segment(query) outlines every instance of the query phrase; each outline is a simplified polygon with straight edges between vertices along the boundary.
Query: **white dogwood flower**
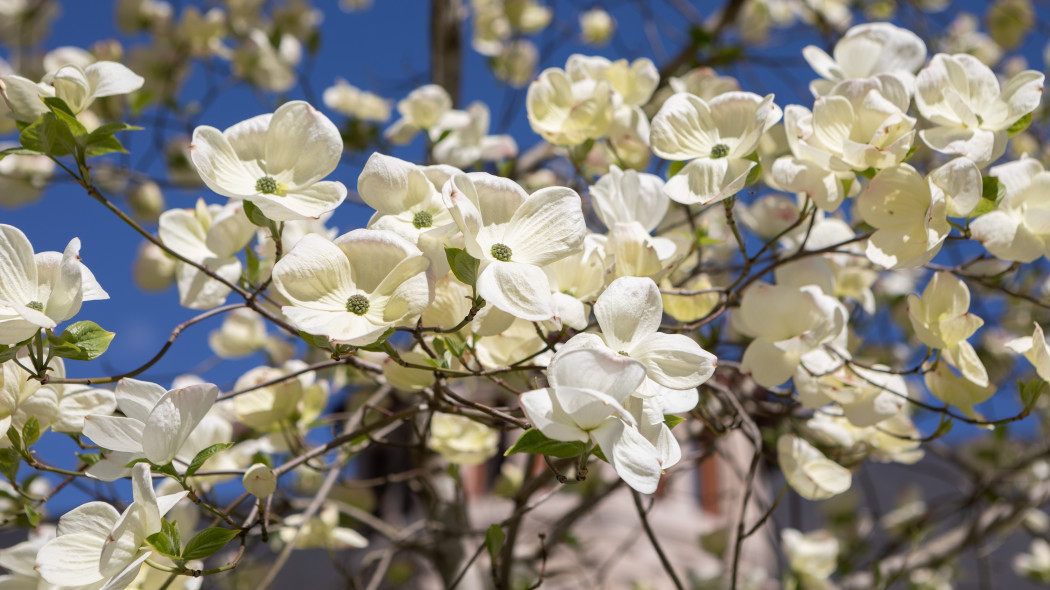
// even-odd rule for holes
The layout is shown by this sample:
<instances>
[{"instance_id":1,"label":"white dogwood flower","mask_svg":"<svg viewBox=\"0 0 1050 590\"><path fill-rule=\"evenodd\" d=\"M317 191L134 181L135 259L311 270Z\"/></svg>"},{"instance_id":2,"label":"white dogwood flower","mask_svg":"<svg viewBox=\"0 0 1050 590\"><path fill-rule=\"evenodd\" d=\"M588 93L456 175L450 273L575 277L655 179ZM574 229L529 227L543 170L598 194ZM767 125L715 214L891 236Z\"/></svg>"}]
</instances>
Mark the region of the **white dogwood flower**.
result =
<instances>
[{"instance_id":1,"label":"white dogwood flower","mask_svg":"<svg viewBox=\"0 0 1050 590\"><path fill-rule=\"evenodd\" d=\"M276 264L273 271L274 286L290 302L281 310L297 328L311 334L326 336L332 341L357 346L372 344L388 328L414 321L430 303L431 297L425 272L430 262L417 247L393 232L383 230L357 229L339 237L333 242L316 234L305 235L289 253Z\"/></svg>"},{"instance_id":2,"label":"white dogwood flower","mask_svg":"<svg viewBox=\"0 0 1050 590\"><path fill-rule=\"evenodd\" d=\"M971 223L972 236L983 244L990 253L1001 259L1028 263L1050 253L1050 229L1045 220L1050 218L1050 204L1045 197L1050 189L1050 174L1036 158L1025 157L1019 160L993 167L988 174L998 179L1003 192L1003 197L995 210L978 217Z\"/></svg>"},{"instance_id":3,"label":"white dogwood flower","mask_svg":"<svg viewBox=\"0 0 1050 590\"><path fill-rule=\"evenodd\" d=\"M621 405L645 380L645 367L636 360L603 349L582 349L564 352L549 373L550 387L525 392L520 397L521 406L533 426L549 438L562 441L591 442L598 445L617 473L629 486L642 493L653 493L658 485L661 469L659 453L654 445L640 433L634 416Z\"/></svg>"},{"instance_id":4,"label":"white dogwood flower","mask_svg":"<svg viewBox=\"0 0 1050 590\"><path fill-rule=\"evenodd\" d=\"M851 487L852 481L851 471L829 459L809 442L792 434L781 435L777 442L777 456L780 467L789 485L802 497L812 500L819 500L829 498L845 492Z\"/></svg>"},{"instance_id":5,"label":"white dogwood flower","mask_svg":"<svg viewBox=\"0 0 1050 590\"><path fill-rule=\"evenodd\" d=\"M124 588L134 580L144 562L152 553L145 541L148 537L161 531L161 520L188 492L184 491L158 497L153 488L148 464L140 463L135 466L132 479L134 500L122 514L106 503L95 501L82 505L67 513L60 519L56 538L46 543L36 556L36 569L47 583L65 587L87 587Z\"/></svg>"},{"instance_id":6,"label":"white dogwood flower","mask_svg":"<svg viewBox=\"0 0 1050 590\"><path fill-rule=\"evenodd\" d=\"M477 291L490 304L516 317L531 321L545 321L554 317L549 280L541 267L573 254L581 248L586 231L580 198L574 190L563 187L550 187L529 195L515 182L483 173L454 176L443 188L443 199L463 234L466 252L481 261L477 279Z\"/></svg>"},{"instance_id":7,"label":"white dogwood flower","mask_svg":"<svg viewBox=\"0 0 1050 590\"><path fill-rule=\"evenodd\" d=\"M920 132L920 136L930 148L941 153L964 156L983 166L999 158L1005 152L1009 127L1038 107L1042 97L1044 74L1029 69L1016 74L1002 88L994 72L974 56L966 54L937 54L917 76L915 100L919 112L935 126Z\"/></svg>"},{"instance_id":8,"label":"white dogwood flower","mask_svg":"<svg viewBox=\"0 0 1050 590\"><path fill-rule=\"evenodd\" d=\"M292 101L281 106L272 114L260 115L241 122L223 131L209 126L200 126L194 130L190 154L193 163L205 184L212 190L224 196L251 201L270 219L280 221L315 218L337 207L346 197L347 189L341 182L323 181L338 165L343 149L343 143L338 128L326 117L306 102Z\"/></svg>"},{"instance_id":9,"label":"white dogwood flower","mask_svg":"<svg viewBox=\"0 0 1050 590\"><path fill-rule=\"evenodd\" d=\"M1045 380L1050 380L1050 346L1047 345L1042 327L1037 323L1035 323L1032 337L1023 337L1009 341L1005 346L1014 352L1023 355L1033 365L1039 377Z\"/></svg>"},{"instance_id":10,"label":"white dogwood flower","mask_svg":"<svg viewBox=\"0 0 1050 590\"><path fill-rule=\"evenodd\" d=\"M909 317L917 338L925 345L942 351L944 360L961 371L967 379L980 386L989 384L987 372L972 346L967 340L984 322L982 318L968 311L970 304L970 292L965 282L949 273L944 271L935 273L924 290L921 298L909 293L907 300Z\"/></svg>"},{"instance_id":11,"label":"white dogwood flower","mask_svg":"<svg viewBox=\"0 0 1050 590\"><path fill-rule=\"evenodd\" d=\"M862 219L877 229L868 241L866 253L871 262L890 268L915 268L929 262L939 251L951 228L947 219L948 215L964 216L975 208L981 198L982 184L980 172L973 162L965 158L958 158L932 171L926 179L907 163L880 170L857 200L857 207Z\"/></svg>"},{"instance_id":12,"label":"white dogwood flower","mask_svg":"<svg viewBox=\"0 0 1050 590\"><path fill-rule=\"evenodd\" d=\"M844 80L890 76L898 79L911 95L916 72L926 60L927 48L921 38L913 32L885 22L864 23L850 28L835 45L832 57L820 48L811 45L804 48L802 53L809 64L823 79L811 81L810 87L815 97L827 94L835 84Z\"/></svg>"},{"instance_id":13,"label":"white dogwood flower","mask_svg":"<svg viewBox=\"0 0 1050 590\"><path fill-rule=\"evenodd\" d=\"M717 364L716 357L702 348L697 342L682 334L668 334L658 331L663 314L663 304L658 286L650 278L622 277L612 282L594 303L594 311L601 333L581 333L566 342L560 350L569 350L577 348L598 348L640 361L646 369L646 385L638 394L644 397L659 397L666 414L692 410L696 402L695 388L711 378Z\"/></svg>"},{"instance_id":14,"label":"white dogwood flower","mask_svg":"<svg viewBox=\"0 0 1050 590\"><path fill-rule=\"evenodd\" d=\"M732 196L744 187L751 171L758 164L747 158L755 152L764 133L780 120L783 111L773 103L773 94L762 97L748 92L727 92L707 101L691 94L676 94L667 100L652 121L650 141L654 154L667 159L689 162L666 183L665 191L671 199L684 204L705 204Z\"/></svg>"},{"instance_id":15,"label":"white dogwood flower","mask_svg":"<svg viewBox=\"0 0 1050 590\"><path fill-rule=\"evenodd\" d=\"M47 97L56 97L63 100L75 115L90 107L96 98L130 93L142 87L144 80L125 66L116 62L100 61L83 67L73 64L68 64L45 76L41 83L37 84L23 77L12 75L1 77L0 88L15 120L30 122L50 111L41 99Z\"/></svg>"},{"instance_id":16,"label":"white dogwood flower","mask_svg":"<svg viewBox=\"0 0 1050 590\"><path fill-rule=\"evenodd\" d=\"M600 177L590 188L593 209L604 225L611 229L618 223L639 222L647 232L652 232L663 219L670 204L669 200L663 191L664 181L656 175L638 172L630 169L624 171L612 164L608 173Z\"/></svg>"},{"instance_id":17,"label":"white dogwood flower","mask_svg":"<svg viewBox=\"0 0 1050 590\"><path fill-rule=\"evenodd\" d=\"M231 202L224 206L207 205L200 199L194 209L174 209L166 211L160 216L158 233L162 243L173 251L199 264L203 265L229 282L234 283L241 277L242 265L236 255L248 244L255 233L256 227L245 217L241 202ZM211 309L224 303L231 289L226 285L210 277L198 268L180 260L175 262L175 273L181 305L193 309Z\"/></svg>"},{"instance_id":18,"label":"white dogwood flower","mask_svg":"<svg viewBox=\"0 0 1050 590\"><path fill-rule=\"evenodd\" d=\"M80 238L71 239L64 252L43 252L34 254L32 245L24 233L14 226L0 224L0 344L15 344L28 338L41 329L53 328L77 314L83 301L109 299L108 294L102 289L89 269L79 261Z\"/></svg>"},{"instance_id":19,"label":"white dogwood flower","mask_svg":"<svg viewBox=\"0 0 1050 590\"><path fill-rule=\"evenodd\" d=\"M744 292L739 311L733 317L736 328L744 334L754 338L745 351L741 363L742 370L750 374L758 384L767 387L777 386L793 376L806 355L824 346L841 344L845 336L847 312L837 299L824 293L819 286L772 285L767 283L758 283Z\"/></svg>"},{"instance_id":20,"label":"white dogwood flower","mask_svg":"<svg viewBox=\"0 0 1050 590\"><path fill-rule=\"evenodd\" d=\"M397 103L396 108L401 117L385 131L385 137L398 146L409 143L421 130L427 130L439 124L452 108L452 99L446 90L437 84L429 84L413 90L408 96Z\"/></svg>"},{"instance_id":21,"label":"white dogwood flower","mask_svg":"<svg viewBox=\"0 0 1050 590\"><path fill-rule=\"evenodd\" d=\"M165 465L173 460L216 401L219 389L214 385L202 383L168 391L156 384L125 378L119 382L115 392L117 406L124 416L92 415L86 417L82 433L104 449L117 452L119 465L106 465L120 474L120 467L137 458L143 457L157 465ZM89 472L101 478L111 472L100 467L107 459L94 464Z\"/></svg>"}]
</instances>

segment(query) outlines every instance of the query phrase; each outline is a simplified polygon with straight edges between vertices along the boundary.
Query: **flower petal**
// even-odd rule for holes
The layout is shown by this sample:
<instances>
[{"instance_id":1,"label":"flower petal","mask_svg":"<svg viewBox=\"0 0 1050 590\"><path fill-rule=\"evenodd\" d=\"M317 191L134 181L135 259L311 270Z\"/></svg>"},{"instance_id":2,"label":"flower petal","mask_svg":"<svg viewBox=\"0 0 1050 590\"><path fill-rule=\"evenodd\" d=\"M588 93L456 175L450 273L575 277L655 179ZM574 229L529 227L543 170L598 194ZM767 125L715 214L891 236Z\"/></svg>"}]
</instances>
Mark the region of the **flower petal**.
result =
<instances>
[{"instance_id":1,"label":"flower petal","mask_svg":"<svg viewBox=\"0 0 1050 590\"><path fill-rule=\"evenodd\" d=\"M629 353L634 346L658 330L662 316L662 301L658 286L652 279L635 277L622 277L612 282L594 304L594 313L608 345L616 351L624 351Z\"/></svg>"},{"instance_id":2,"label":"flower petal","mask_svg":"<svg viewBox=\"0 0 1050 590\"><path fill-rule=\"evenodd\" d=\"M305 101L291 101L278 108L274 113L267 131L265 147L265 167L268 174L287 184L292 192L313 185L334 171L339 162L343 149L343 143L338 128L325 116Z\"/></svg>"},{"instance_id":3,"label":"flower petal","mask_svg":"<svg viewBox=\"0 0 1050 590\"><path fill-rule=\"evenodd\" d=\"M511 262L491 262L482 269L477 279L477 291L487 302L516 317L530 321L544 321L553 318L553 310L549 282L543 270L534 265Z\"/></svg>"},{"instance_id":4,"label":"flower petal","mask_svg":"<svg viewBox=\"0 0 1050 590\"><path fill-rule=\"evenodd\" d=\"M179 449L213 405L218 395L218 388L212 384L198 384L179 389L173 390L164 395L151 412L143 433L142 450L153 464L164 465L173 460Z\"/></svg>"}]
</instances>

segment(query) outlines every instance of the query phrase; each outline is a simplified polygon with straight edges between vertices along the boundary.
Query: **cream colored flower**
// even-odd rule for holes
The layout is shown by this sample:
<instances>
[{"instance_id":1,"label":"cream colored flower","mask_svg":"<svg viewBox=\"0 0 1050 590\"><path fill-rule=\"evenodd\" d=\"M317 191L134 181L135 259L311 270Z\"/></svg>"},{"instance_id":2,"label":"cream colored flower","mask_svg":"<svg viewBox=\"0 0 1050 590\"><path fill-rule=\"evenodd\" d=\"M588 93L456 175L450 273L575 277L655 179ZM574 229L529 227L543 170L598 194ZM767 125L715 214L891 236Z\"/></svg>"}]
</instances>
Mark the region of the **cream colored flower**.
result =
<instances>
[{"instance_id":1,"label":"cream colored flower","mask_svg":"<svg viewBox=\"0 0 1050 590\"><path fill-rule=\"evenodd\" d=\"M828 458L807 441L792 434L781 435L777 442L777 455L779 465L789 485L802 497L812 500L819 500L829 498L845 492L851 487L852 481L851 472Z\"/></svg>"},{"instance_id":2,"label":"cream colored flower","mask_svg":"<svg viewBox=\"0 0 1050 590\"><path fill-rule=\"evenodd\" d=\"M931 279L920 298L913 294L908 295L908 314L918 339L929 347L941 350L944 360L961 371L964 376L978 386L988 385L988 374L973 347L967 340L985 322L979 317L967 311L970 305L970 292L966 283L947 272L936 272Z\"/></svg>"},{"instance_id":3,"label":"cream colored flower","mask_svg":"<svg viewBox=\"0 0 1050 590\"><path fill-rule=\"evenodd\" d=\"M237 124L221 132L214 127L202 126L194 130L191 148L191 158L201 177L210 189L224 196L251 201L271 220L282 221L315 218L337 207L348 193L342 183L322 180L334 171L339 162L343 148L341 136L335 125L321 113L304 101L291 101L279 107L275 113L257 116Z\"/></svg>"},{"instance_id":4,"label":"cream colored flower","mask_svg":"<svg viewBox=\"0 0 1050 590\"><path fill-rule=\"evenodd\" d=\"M480 464L486 461L498 452L499 431L463 416L437 412L431 417L428 447L441 455L451 463L466 465Z\"/></svg>"},{"instance_id":5,"label":"cream colored flower","mask_svg":"<svg viewBox=\"0 0 1050 590\"><path fill-rule=\"evenodd\" d=\"M430 292L425 272L430 263L419 249L395 233L383 230L357 229L339 237L333 242L315 234L306 235L273 269L273 284L290 303L281 309L297 328L309 333L328 337L331 341L356 346L372 344L388 328L414 321L430 302Z\"/></svg>"},{"instance_id":6,"label":"cream colored flower","mask_svg":"<svg viewBox=\"0 0 1050 590\"><path fill-rule=\"evenodd\" d=\"M715 97L709 102L690 94L676 94L666 101L652 121L650 143L655 154L666 159L689 162L666 183L665 191L671 199L684 204L705 204L727 198L743 189L750 173L757 164L749 158L756 150L762 135L781 119L782 112L773 102L773 94L764 97L744 92L729 92Z\"/></svg>"}]
</instances>

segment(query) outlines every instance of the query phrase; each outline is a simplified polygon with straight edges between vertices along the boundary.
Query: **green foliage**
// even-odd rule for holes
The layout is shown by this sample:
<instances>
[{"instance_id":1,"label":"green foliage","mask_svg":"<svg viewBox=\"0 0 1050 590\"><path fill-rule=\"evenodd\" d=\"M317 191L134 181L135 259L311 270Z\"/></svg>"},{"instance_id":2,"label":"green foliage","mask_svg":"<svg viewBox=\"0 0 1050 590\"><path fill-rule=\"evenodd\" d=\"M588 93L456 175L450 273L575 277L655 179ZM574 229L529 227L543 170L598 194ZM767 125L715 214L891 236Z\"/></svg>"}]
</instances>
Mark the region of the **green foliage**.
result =
<instances>
[{"instance_id":1,"label":"green foliage","mask_svg":"<svg viewBox=\"0 0 1050 590\"><path fill-rule=\"evenodd\" d=\"M72 360L87 361L96 359L106 351L115 334L105 330L93 322L89 321L80 321L69 326L60 336L48 335L48 339L50 352L56 356Z\"/></svg>"},{"instance_id":2,"label":"green foliage","mask_svg":"<svg viewBox=\"0 0 1050 590\"><path fill-rule=\"evenodd\" d=\"M505 452L506 456L521 453L544 455L560 458L571 458L581 455L586 449L586 443L577 441L557 441L550 439L537 429L533 428L525 431L513 445Z\"/></svg>"},{"instance_id":3,"label":"green foliage","mask_svg":"<svg viewBox=\"0 0 1050 590\"><path fill-rule=\"evenodd\" d=\"M204 559L214 554L219 551L231 540L239 534L239 531L216 527L203 529L188 541L182 554L182 559L187 560Z\"/></svg>"}]
</instances>

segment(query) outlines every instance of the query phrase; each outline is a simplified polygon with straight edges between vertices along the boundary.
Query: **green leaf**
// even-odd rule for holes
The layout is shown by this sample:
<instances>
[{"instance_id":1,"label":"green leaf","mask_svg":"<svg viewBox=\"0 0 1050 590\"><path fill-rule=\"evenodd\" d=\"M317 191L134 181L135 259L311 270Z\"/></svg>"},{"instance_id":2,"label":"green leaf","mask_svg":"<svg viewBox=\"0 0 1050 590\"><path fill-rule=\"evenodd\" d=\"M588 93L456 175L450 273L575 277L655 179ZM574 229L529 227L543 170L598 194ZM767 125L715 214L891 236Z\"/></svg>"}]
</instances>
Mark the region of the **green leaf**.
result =
<instances>
[{"instance_id":1,"label":"green leaf","mask_svg":"<svg viewBox=\"0 0 1050 590\"><path fill-rule=\"evenodd\" d=\"M383 352L385 349L385 341L389 338L396 332L395 328L391 327L382 333L375 342L366 346L358 347L364 350L375 352Z\"/></svg>"},{"instance_id":2,"label":"green leaf","mask_svg":"<svg viewBox=\"0 0 1050 590\"><path fill-rule=\"evenodd\" d=\"M685 421L687 419L681 416L673 415L664 415L664 421L665 425L670 429L672 429L679 424Z\"/></svg>"},{"instance_id":3,"label":"green leaf","mask_svg":"<svg viewBox=\"0 0 1050 590\"><path fill-rule=\"evenodd\" d=\"M537 429L532 428L525 431L517 441L505 452L505 456L522 453L546 455L558 458L571 458L582 454L586 448L586 444L578 441L557 441L550 439Z\"/></svg>"},{"instance_id":4,"label":"green leaf","mask_svg":"<svg viewBox=\"0 0 1050 590\"><path fill-rule=\"evenodd\" d=\"M247 217L251 223L259 227L267 228L271 228L272 221L264 215L260 209L250 201L242 201L243 205L243 209Z\"/></svg>"},{"instance_id":5,"label":"green leaf","mask_svg":"<svg viewBox=\"0 0 1050 590\"><path fill-rule=\"evenodd\" d=\"M1027 383L1018 382L1019 394L1026 413L1031 411L1044 391L1046 386L1046 382L1039 378L1035 378Z\"/></svg>"},{"instance_id":6,"label":"green leaf","mask_svg":"<svg viewBox=\"0 0 1050 590\"><path fill-rule=\"evenodd\" d=\"M0 150L0 160L8 156L13 155L43 155L42 152L37 151L21 147L12 147L4 150Z\"/></svg>"},{"instance_id":7,"label":"green leaf","mask_svg":"<svg viewBox=\"0 0 1050 590\"><path fill-rule=\"evenodd\" d=\"M10 360L16 358L20 346L16 345L12 346L4 345L0 345L0 363L2 363Z\"/></svg>"},{"instance_id":8,"label":"green leaf","mask_svg":"<svg viewBox=\"0 0 1050 590\"><path fill-rule=\"evenodd\" d=\"M496 563L503 546L505 538L505 534L500 525L496 524L492 524L487 528L485 536L485 545L493 563Z\"/></svg>"},{"instance_id":9,"label":"green leaf","mask_svg":"<svg viewBox=\"0 0 1050 590\"><path fill-rule=\"evenodd\" d=\"M672 161L668 167L667 176L668 180L676 175L683 169L686 163L685 161Z\"/></svg>"},{"instance_id":10,"label":"green leaf","mask_svg":"<svg viewBox=\"0 0 1050 590\"><path fill-rule=\"evenodd\" d=\"M22 448L21 435L19 431L12 425L8 428L7 432L7 436L13 448L17 450Z\"/></svg>"},{"instance_id":11,"label":"green leaf","mask_svg":"<svg viewBox=\"0 0 1050 590\"><path fill-rule=\"evenodd\" d=\"M982 198L991 200L997 204L1005 197L1006 188L1000 181L998 177L992 176L985 176L982 180Z\"/></svg>"},{"instance_id":12,"label":"green leaf","mask_svg":"<svg viewBox=\"0 0 1050 590\"><path fill-rule=\"evenodd\" d=\"M480 261L468 254L465 250L446 246L445 251L447 259L453 273L462 283L472 287L476 286L477 277Z\"/></svg>"},{"instance_id":13,"label":"green leaf","mask_svg":"<svg viewBox=\"0 0 1050 590\"><path fill-rule=\"evenodd\" d=\"M12 484L17 486L16 477L21 464L22 459L16 448L8 448L4 449L0 449L0 474L3 474Z\"/></svg>"},{"instance_id":14,"label":"green leaf","mask_svg":"<svg viewBox=\"0 0 1050 590\"><path fill-rule=\"evenodd\" d=\"M77 458L79 459L87 465L93 465L102 459L101 454L97 453L76 453Z\"/></svg>"},{"instance_id":15,"label":"green leaf","mask_svg":"<svg viewBox=\"0 0 1050 590\"><path fill-rule=\"evenodd\" d=\"M22 435L23 443L27 449L40 439L40 431L38 419L34 416L32 416L24 423L22 430Z\"/></svg>"},{"instance_id":16,"label":"green leaf","mask_svg":"<svg viewBox=\"0 0 1050 590\"><path fill-rule=\"evenodd\" d=\"M181 544L177 525L164 519L162 522L162 527L161 531L147 537L146 540L156 551L168 558L177 560L181 558L180 554Z\"/></svg>"},{"instance_id":17,"label":"green leaf","mask_svg":"<svg viewBox=\"0 0 1050 590\"><path fill-rule=\"evenodd\" d=\"M87 361L96 359L106 351L115 334L105 330L93 322L89 321L81 321L70 325L58 338L52 335L48 337L50 350L54 355L72 360Z\"/></svg>"},{"instance_id":18,"label":"green leaf","mask_svg":"<svg viewBox=\"0 0 1050 590\"><path fill-rule=\"evenodd\" d=\"M34 509L31 505L25 504L23 508L26 518L30 526L35 528L39 524L41 517L40 513Z\"/></svg>"},{"instance_id":19,"label":"green leaf","mask_svg":"<svg viewBox=\"0 0 1050 590\"><path fill-rule=\"evenodd\" d=\"M140 457L133 460L124 465L124 468L133 468L136 464L141 463L150 463L149 460L144 457Z\"/></svg>"},{"instance_id":20,"label":"green leaf","mask_svg":"<svg viewBox=\"0 0 1050 590\"><path fill-rule=\"evenodd\" d=\"M843 194L847 195L849 194L853 184L855 181L855 177L846 178L841 180L843 188Z\"/></svg>"},{"instance_id":21,"label":"green leaf","mask_svg":"<svg viewBox=\"0 0 1050 590\"><path fill-rule=\"evenodd\" d=\"M330 349L330 343L327 337L323 336L309 334L303 331L299 331L300 338L312 346L324 349Z\"/></svg>"},{"instance_id":22,"label":"green leaf","mask_svg":"<svg viewBox=\"0 0 1050 590\"><path fill-rule=\"evenodd\" d=\"M878 172L874 167L870 167L864 170L856 171L854 172L871 180Z\"/></svg>"},{"instance_id":23,"label":"green leaf","mask_svg":"<svg viewBox=\"0 0 1050 590\"><path fill-rule=\"evenodd\" d=\"M74 137L87 136L87 130L63 100L57 97L48 97L43 99L44 103L57 118L66 125Z\"/></svg>"},{"instance_id":24,"label":"green leaf","mask_svg":"<svg viewBox=\"0 0 1050 590\"><path fill-rule=\"evenodd\" d=\"M260 261L253 248L250 245L245 247L245 252L247 265L246 276L248 281L254 284L259 282L261 278L260 271Z\"/></svg>"},{"instance_id":25,"label":"green leaf","mask_svg":"<svg viewBox=\"0 0 1050 590\"><path fill-rule=\"evenodd\" d=\"M210 446L198 452L191 461L185 473L185 477L190 477L197 472L210 457L218 453L231 447L235 443L218 443Z\"/></svg>"},{"instance_id":26,"label":"green leaf","mask_svg":"<svg viewBox=\"0 0 1050 590\"><path fill-rule=\"evenodd\" d=\"M40 152L44 154L56 157L72 154L76 147L76 141L68 125L58 119L54 113L49 112L42 115L23 130L20 135L20 142L24 148Z\"/></svg>"},{"instance_id":27,"label":"green leaf","mask_svg":"<svg viewBox=\"0 0 1050 590\"><path fill-rule=\"evenodd\" d=\"M239 531L216 527L203 529L187 542L181 558L185 560L203 559L209 557L222 549L227 543L238 535Z\"/></svg>"},{"instance_id":28,"label":"green leaf","mask_svg":"<svg viewBox=\"0 0 1050 590\"><path fill-rule=\"evenodd\" d=\"M763 172L763 168L761 164L756 162L756 164L749 172L745 181L745 186L749 186L754 184L759 181L761 177Z\"/></svg>"},{"instance_id":29,"label":"green leaf","mask_svg":"<svg viewBox=\"0 0 1050 590\"><path fill-rule=\"evenodd\" d=\"M88 158L113 153L129 153L118 139L112 136L108 136L93 141L93 142L85 147L85 158Z\"/></svg>"},{"instance_id":30,"label":"green leaf","mask_svg":"<svg viewBox=\"0 0 1050 590\"><path fill-rule=\"evenodd\" d=\"M1008 137L1012 138L1027 129L1031 123L1032 119L1032 113L1028 113L1017 120L1007 128Z\"/></svg>"},{"instance_id":31,"label":"green leaf","mask_svg":"<svg viewBox=\"0 0 1050 590\"><path fill-rule=\"evenodd\" d=\"M996 210L997 206L993 200L982 198L979 202L977 206L968 216L970 218L978 217Z\"/></svg>"}]
</instances>

